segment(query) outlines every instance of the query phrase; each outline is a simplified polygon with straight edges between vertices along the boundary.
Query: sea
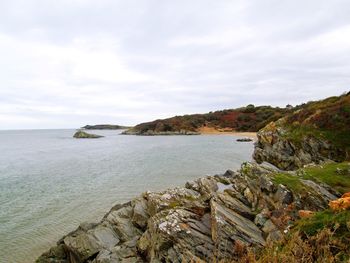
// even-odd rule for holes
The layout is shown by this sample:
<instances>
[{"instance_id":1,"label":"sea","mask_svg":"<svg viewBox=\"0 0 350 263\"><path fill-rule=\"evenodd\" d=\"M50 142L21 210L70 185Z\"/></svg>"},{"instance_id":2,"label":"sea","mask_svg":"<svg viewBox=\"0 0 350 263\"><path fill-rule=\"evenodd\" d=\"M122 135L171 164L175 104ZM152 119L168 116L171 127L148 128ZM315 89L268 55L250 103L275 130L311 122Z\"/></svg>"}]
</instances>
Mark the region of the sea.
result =
<instances>
[{"instance_id":1,"label":"sea","mask_svg":"<svg viewBox=\"0 0 350 263\"><path fill-rule=\"evenodd\" d=\"M105 136L99 139L73 139L74 129L50 130L16 130L0 131L0 262L17 263L34 262L37 257L51 247L64 235L75 229L83 222L99 222L114 204L126 202L146 191L158 191L177 186L183 186L186 182L204 176L224 173L228 169L237 170L243 161L250 161L253 150L253 142L242 143L236 142L237 136L233 135L167 136L143 136L121 135L121 130L102 130L89 132Z\"/></svg>"}]
</instances>

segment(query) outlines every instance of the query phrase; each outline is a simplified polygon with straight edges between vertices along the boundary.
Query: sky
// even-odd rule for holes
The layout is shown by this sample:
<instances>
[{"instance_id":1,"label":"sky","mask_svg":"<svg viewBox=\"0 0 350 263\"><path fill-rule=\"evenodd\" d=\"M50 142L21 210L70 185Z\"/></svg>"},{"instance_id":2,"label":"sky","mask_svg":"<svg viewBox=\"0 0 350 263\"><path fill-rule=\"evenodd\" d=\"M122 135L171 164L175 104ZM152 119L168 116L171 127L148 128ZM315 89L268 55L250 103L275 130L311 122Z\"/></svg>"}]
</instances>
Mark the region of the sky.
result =
<instances>
[{"instance_id":1,"label":"sky","mask_svg":"<svg viewBox=\"0 0 350 263\"><path fill-rule=\"evenodd\" d=\"M294 105L350 91L350 0L241 0L59 0L0 0L0 129L71 128L77 128L86 124L107 123L129 125L177 115L206 112L243 106L248 104L277 106Z\"/></svg>"}]
</instances>

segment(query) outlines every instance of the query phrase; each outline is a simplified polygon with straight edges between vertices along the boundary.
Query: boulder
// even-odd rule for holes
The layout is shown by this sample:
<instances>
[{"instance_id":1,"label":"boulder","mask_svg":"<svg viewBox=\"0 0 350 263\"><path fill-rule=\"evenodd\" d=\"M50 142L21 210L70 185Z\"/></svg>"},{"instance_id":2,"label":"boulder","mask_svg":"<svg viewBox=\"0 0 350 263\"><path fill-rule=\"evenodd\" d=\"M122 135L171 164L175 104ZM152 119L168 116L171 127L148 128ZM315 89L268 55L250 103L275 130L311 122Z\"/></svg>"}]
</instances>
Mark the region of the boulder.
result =
<instances>
[{"instance_id":1,"label":"boulder","mask_svg":"<svg viewBox=\"0 0 350 263\"><path fill-rule=\"evenodd\" d=\"M293 196L292 192L283 185L281 184L279 184L277 188L277 190L275 194L274 195L274 200L281 205L287 205L292 203L293 201Z\"/></svg>"}]
</instances>

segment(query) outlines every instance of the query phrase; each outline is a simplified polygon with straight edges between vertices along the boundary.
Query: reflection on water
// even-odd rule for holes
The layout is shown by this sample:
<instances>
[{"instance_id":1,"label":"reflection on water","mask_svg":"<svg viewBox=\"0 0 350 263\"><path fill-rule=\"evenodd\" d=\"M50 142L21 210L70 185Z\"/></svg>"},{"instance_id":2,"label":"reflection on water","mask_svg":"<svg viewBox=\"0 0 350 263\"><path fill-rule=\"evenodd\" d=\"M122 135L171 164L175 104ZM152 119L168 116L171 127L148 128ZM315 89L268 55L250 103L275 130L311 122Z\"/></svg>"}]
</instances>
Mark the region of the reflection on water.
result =
<instances>
[{"instance_id":1,"label":"reflection on water","mask_svg":"<svg viewBox=\"0 0 350 263\"><path fill-rule=\"evenodd\" d=\"M74 130L31 130L29 131L0 131L0 262L31 262L40 254L52 245L62 236L75 228L83 221L98 221L115 203L124 202L146 190L160 190L165 188L183 184L189 180L210 174L221 173L228 169L238 169L241 162L251 159L253 147L252 143L238 144L233 137L228 135L214 136L157 136L151 137L118 135L119 131L91 131L95 133L107 136L100 139L73 139Z\"/></svg>"}]
</instances>

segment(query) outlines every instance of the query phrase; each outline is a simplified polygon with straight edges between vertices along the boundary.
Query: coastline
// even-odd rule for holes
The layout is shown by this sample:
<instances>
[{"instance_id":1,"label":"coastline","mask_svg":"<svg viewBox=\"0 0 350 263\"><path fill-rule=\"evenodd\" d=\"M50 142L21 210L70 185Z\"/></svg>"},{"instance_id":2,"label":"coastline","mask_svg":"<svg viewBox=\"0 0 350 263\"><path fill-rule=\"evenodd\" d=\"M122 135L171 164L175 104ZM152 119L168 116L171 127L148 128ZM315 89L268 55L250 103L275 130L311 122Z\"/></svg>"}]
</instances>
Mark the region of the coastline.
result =
<instances>
[{"instance_id":1,"label":"coastline","mask_svg":"<svg viewBox=\"0 0 350 263\"><path fill-rule=\"evenodd\" d=\"M210 127L203 127L197 130L199 131L201 135L231 135L247 137L257 140L257 132L247 132L229 131L221 130Z\"/></svg>"}]
</instances>

